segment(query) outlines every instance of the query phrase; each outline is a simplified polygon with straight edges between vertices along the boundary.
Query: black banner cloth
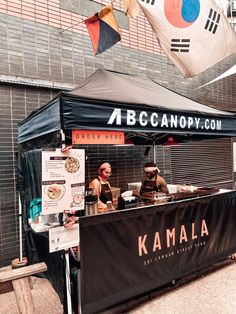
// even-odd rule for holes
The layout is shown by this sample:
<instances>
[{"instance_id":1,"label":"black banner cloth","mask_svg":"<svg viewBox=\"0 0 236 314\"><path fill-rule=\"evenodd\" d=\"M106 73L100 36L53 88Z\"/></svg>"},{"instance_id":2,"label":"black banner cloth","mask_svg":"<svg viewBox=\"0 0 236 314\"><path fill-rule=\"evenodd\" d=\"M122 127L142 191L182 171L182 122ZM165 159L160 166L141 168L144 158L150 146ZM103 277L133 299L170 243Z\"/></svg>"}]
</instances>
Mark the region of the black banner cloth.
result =
<instances>
[{"instance_id":1,"label":"black banner cloth","mask_svg":"<svg viewBox=\"0 0 236 314\"><path fill-rule=\"evenodd\" d=\"M173 280L194 272L235 252L236 248L236 191L221 194L145 208L135 209L108 214L81 218L80 225L82 298L82 307L83 313L93 313L163 285Z\"/></svg>"},{"instance_id":2,"label":"black banner cloth","mask_svg":"<svg viewBox=\"0 0 236 314\"><path fill-rule=\"evenodd\" d=\"M116 130L128 132L159 132L178 133L219 136L233 136L236 128L236 120L231 116L217 116L206 114L183 112L179 111L177 112L154 108L144 105L138 109L136 105L128 104L114 104L103 102L101 107L100 102L80 100L79 107L76 107L76 100L65 98L63 98L64 129L78 129L101 130Z\"/></svg>"}]
</instances>

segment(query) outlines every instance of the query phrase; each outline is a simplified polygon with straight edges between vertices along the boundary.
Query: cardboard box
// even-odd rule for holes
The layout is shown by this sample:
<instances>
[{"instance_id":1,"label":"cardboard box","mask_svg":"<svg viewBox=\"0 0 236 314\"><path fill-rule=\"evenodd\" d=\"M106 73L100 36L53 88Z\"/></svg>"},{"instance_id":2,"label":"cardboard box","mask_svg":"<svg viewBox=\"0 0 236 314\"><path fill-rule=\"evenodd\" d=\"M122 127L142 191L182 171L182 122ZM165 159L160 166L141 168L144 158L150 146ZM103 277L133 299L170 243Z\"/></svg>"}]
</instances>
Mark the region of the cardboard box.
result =
<instances>
[{"instance_id":1,"label":"cardboard box","mask_svg":"<svg viewBox=\"0 0 236 314\"><path fill-rule=\"evenodd\" d=\"M118 199L120 195L120 188L115 187L111 187L111 189L113 200L113 204L114 206L118 204Z\"/></svg>"}]
</instances>

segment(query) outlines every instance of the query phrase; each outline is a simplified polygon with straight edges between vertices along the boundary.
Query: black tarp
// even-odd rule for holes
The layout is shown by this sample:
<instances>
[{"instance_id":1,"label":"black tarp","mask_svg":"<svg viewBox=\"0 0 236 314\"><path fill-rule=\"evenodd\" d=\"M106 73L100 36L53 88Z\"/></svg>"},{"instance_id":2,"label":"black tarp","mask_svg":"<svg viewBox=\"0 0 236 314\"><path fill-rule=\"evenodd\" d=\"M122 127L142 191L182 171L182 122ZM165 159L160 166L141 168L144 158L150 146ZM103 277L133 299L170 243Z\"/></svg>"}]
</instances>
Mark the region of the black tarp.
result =
<instances>
[{"instance_id":1,"label":"black tarp","mask_svg":"<svg viewBox=\"0 0 236 314\"><path fill-rule=\"evenodd\" d=\"M102 70L96 70L87 80L70 92L62 92L46 105L33 113L19 124L18 142L22 143L47 134L62 130L82 129L111 130L120 130L128 132L146 133L151 139L153 134L173 133L194 136L236 136L236 115L229 112L216 109L203 105L180 95L152 81L125 74Z\"/></svg>"}]
</instances>

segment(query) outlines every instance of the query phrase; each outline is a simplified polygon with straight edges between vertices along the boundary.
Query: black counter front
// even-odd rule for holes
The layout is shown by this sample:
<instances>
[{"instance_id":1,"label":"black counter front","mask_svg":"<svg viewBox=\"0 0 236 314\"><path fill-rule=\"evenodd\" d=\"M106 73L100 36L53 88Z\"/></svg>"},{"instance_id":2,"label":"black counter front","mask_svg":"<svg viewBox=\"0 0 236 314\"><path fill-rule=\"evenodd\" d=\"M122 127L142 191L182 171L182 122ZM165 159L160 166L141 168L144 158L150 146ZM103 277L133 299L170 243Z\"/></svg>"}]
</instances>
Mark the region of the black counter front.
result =
<instances>
[{"instance_id":1,"label":"black counter front","mask_svg":"<svg viewBox=\"0 0 236 314\"><path fill-rule=\"evenodd\" d=\"M224 193L155 206L133 209L89 217L80 218L80 243L81 265L81 300L83 313L93 313L104 309L135 296L139 295L161 286L173 280L194 272L235 252L236 252L236 191Z\"/></svg>"}]
</instances>

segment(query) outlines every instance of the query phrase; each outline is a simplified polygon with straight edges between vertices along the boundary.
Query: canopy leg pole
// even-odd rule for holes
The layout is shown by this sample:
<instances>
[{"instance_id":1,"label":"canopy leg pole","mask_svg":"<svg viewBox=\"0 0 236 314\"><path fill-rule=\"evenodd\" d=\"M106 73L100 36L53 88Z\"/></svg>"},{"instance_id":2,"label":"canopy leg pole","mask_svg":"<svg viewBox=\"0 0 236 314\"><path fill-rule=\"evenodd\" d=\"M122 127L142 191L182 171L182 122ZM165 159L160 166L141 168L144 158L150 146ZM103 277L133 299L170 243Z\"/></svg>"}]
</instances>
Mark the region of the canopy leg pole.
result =
<instances>
[{"instance_id":1,"label":"canopy leg pole","mask_svg":"<svg viewBox=\"0 0 236 314\"><path fill-rule=\"evenodd\" d=\"M23 252L22 237L22 208L21 203L20 192L19 194L19 243L20 249L19 247L20 251L20 256L19 261L22 262L23 260Z\"/></svg>"},{"instance_id":2,"label":"canopy leg pole","mask_svg":"<svg viewBox=\"0 0 236 314\"><path fill-rule=\"evenodd\" d=\"M81 294L81 263L80 266L77 270L77 288L78 294L77 292L78 302L78 314L82 314L82 304L81 299L82 301ZM76 255L77 261L81 262L80 261L80 245L78 245L77 248L77 257Z\"/></svg>"},{"instance_id":3,"label":"canopy leg pole","mask_svg":"<svg viewBox=\"0 0 236 314\"><path fill-rule=\"evenodd\" d=\"M153 157L154 161L153 159L154 163L156 163L156 150L155 141L153 141Z\"/></svg>"},{"instance_id":4,"label":"canopy leg pole","mask_svg":"<svg viewBox=\"0 0 236 314\"><path fill-rule=\"evenodd\" d=\"M18 220L19 222L19 258L12 260L11 265L13 269L14 269L25 266L29 263L28 262L27 257L23 257L23 244L22 237L23 239L22 230L22 207L20 193L19 191L18 201L19 201L18 217L19 216Z\"/></svg>"},{"instance_id":5,"label":"canopy leg pole","mask_svg":"<svg viewBox=\"0 0 236 314\"><path fill-rule=\"evenodd\" d=\"M78 314L82 314L81 299L81 269L78 269L77 280L78 296Z\"/></svg>"}]
</instances>

